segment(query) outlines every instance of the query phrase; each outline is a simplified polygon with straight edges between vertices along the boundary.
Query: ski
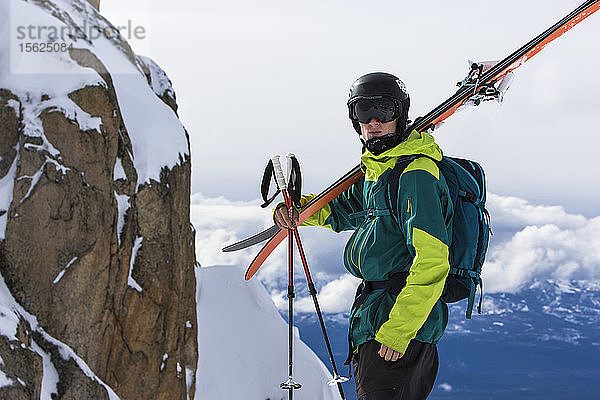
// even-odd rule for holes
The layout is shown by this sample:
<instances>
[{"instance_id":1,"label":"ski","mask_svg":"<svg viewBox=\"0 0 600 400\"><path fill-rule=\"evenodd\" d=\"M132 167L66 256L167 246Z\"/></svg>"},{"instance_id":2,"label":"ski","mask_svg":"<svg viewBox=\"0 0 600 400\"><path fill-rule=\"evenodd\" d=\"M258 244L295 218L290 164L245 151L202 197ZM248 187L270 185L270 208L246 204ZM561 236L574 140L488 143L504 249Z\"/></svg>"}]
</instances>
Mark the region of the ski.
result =
<instances>
[{"instance_id":1,"label":"ski","mask_svg":"<svg viewBox=\"0 0 600 400\"><path fill-rule=\"evenodd\" d=\"M230 252L240 250L254 245L262 242L275 236L281 229L278 226L274 225L269 228L250 237L238 242L231 245L227 246L222 249L223 252Z\"/></svg>"},{"instance_id":2,"label":"ski","mask_svg":"<svg viewBox=\"0 0 600 400\"><path fill-rule=\"evenodd\" d=\"M418 118L409 128L420 132L433 129L464 106L471 105L478 105L483 101L494 100L501 101L504 93L512 77L513 71L529 60L543 49L548 44L600 9L600 0L588 0L542 33L502 60L496 63L473 63L468 76L460 83L458 91L423 117ZM274 225L265 231L237 243L225 247L222 251L233 251L242 249L269 239L250 265L245 275L245 279L249 280L255 274L266 259L286 236L286 232ZM342 177L324 190L311 201L302 207L299 220L300 224L334 198L360 179L363 174L359 164Z\"/></svg>"},{"instance_id":3,"label":"ski","mask_svg":"<svg viewBox=\"0 0 600 400\"><path fill-rule=\"evenodd\" d=\"M353 175L357 173L357 168L355 168L336 181L305 205L301 209L301 223L305 220L317 210L323 206L329 201L338 195L353 184L356 180L346 184L349 179L353 178ZM270 239L281 233L281 229L275 225L263 231L241 241L227 246L222 249L223 252L230 252L240 250L262 242L265 240ZM277 243L278 245L286 235L285 232ZM331 192L339 187L345 188L338 192L337 191ZM312 209L312 213L307 216L305 212ZM327 196L326 201L322 200L324 196ZM329 195L330 191L333 196Z\"/></svg>"},{"instance_id":4,"label":"ski","mask_svg":"<svg viewBox=\"0 0 600 400\"><path fill-rule=\"evenodd\" d=\"M299 215L299 224L303 222L309 217L360 179L363 174L359 165L354 168L333 184L323 191L303 207ZM279 245L287 235L287 231L280 229L264 246L251 263L245 274L245 280L251 279L274 249Z\"/></svg>"}]
</instances>

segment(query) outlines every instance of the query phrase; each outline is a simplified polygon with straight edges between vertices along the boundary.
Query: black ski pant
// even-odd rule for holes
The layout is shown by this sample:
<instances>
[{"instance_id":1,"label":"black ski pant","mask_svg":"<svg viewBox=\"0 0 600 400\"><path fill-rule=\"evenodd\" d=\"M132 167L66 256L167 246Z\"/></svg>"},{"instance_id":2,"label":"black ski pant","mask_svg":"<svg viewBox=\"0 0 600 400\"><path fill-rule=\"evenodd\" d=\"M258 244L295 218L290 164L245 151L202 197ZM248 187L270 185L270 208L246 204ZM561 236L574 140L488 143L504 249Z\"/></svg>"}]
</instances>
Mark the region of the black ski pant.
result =
<instances>
[{"instance_id":1,"label":"black ski pant","mask_svg":"<svg viewBox=\"0 0 600 400\"><path fill-rule=\"evenodd\" d=\"M409 345L403 357L394 362L385 360L378 355L380 343L371 340L359 346L358 353L353 355L353 366L358 400L423 400L427 398L433 388L438 369L438 355L436 345L412 340Z\"/></svg>"}]
</instances>

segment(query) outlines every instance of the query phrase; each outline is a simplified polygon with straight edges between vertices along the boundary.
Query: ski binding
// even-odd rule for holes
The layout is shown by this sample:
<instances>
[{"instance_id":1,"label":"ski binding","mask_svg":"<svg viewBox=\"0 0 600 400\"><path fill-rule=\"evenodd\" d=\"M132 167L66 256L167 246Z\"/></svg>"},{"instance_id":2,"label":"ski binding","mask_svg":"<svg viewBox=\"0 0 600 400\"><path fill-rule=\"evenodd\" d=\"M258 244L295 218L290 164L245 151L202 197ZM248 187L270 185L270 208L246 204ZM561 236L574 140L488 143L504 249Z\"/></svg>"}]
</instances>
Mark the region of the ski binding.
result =
<instances>
[{"instance_id":1,"label":"ski binding","mask_svg":"<svg viewBox=\"0 0 600 400\"><path fill-rule=\"evenodd\" d=\"M501 103L515 76L512 71L509 72L499 80L495 79L485 84L480 84L481 77L489 70L499 62L495 61L473 62L469 60L470 70L467 75L462 81L457 83L458 88L467 87L473 87L473 94L462 104L477 106L483 102L494 100Z\"/></svg>"}]
</instances>

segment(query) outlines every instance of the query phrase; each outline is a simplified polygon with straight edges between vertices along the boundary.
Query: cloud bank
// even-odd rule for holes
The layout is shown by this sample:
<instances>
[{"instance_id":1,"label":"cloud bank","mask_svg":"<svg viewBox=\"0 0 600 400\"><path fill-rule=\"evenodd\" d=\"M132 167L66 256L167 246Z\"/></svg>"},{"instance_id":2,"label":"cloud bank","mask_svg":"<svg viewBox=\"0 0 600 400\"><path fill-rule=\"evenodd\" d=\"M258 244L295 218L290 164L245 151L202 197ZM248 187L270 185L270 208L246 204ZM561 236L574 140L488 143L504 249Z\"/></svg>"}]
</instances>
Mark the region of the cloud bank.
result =
<instances>
[{"instance_id":1,"label":"cloud bank","mask_svg":"<svg viewBox=\"0 0 600 400\"><path fill-rule=\"evenodd\" d=\"M583 280L600 279L600 216L592 218L569 213L563 207L532 204L524 199L488 194L488 207L492 217L492 227L494 231L483 272L483 278L486 292L516 292L534 280L555 279L572 279ZM191 218L196 230L196 251L198 260L202 266L229 264L247 266L260 249L260 245L232 253L222 253L221 248L271 226L272 222L271 211L260 209L258 200L248 202L232 201L222 198L209 198L197 193L192 198ZM313 277L319 291L319 302L324 312L346 312L350 307L358 280L346 273L342 261L342 252L349 234L336 234L326 229L312 228L301 228L301 234ZM268 289L279 308L286 309L287 263L286 245L282 243L257 274ZM312 313L314 306L305 288L306 282L301 266L297 263L295 276L297 292L296 309Z\"/></svg>"},{"instance_id":2,"label":"cloud bank","mask_svg":"<svg viewBox=\"0 0 600 400\"><path fill-rule=\"evenodd\" d=\"M484 268L483 277L487 290L494 292L504 291L515 292L534 279L572 279L583 280L600 279L600 217L588 218L581 215L569 214L560 206L533 205L524 200L513 197L504 197L490 194L488 206L493 217L493 227L497 227L500 239L496 240L492 237L491 245Z\"/></svg>"}]
</instances>

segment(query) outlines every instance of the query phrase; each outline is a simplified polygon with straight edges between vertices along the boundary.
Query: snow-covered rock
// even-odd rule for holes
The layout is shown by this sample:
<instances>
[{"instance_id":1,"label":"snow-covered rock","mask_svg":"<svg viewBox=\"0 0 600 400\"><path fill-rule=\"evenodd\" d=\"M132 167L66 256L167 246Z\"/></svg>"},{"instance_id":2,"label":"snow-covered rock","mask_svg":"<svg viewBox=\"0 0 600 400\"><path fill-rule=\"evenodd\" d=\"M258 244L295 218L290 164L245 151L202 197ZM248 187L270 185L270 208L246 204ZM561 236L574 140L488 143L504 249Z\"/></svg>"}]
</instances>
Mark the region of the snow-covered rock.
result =
<instances>
[{"instance_id":1,"label":"snow-covered rock","mask_svg":"<svg viewBox=\"0 0 600 400\"><path fill-rule=\"evenodd\" d=\"M0 342L0 398L83 399L122 398L193 398L197 358L193 229L189 217L191 171L188 136L176 113L175 95L166 73L150 59L137 56L116 29L98 13L98 1L93 6L85 0L3 0L0 4L0 208ZM51 43L53 51L20 51L30 43Z\"/></svg>"}]
</instances>

